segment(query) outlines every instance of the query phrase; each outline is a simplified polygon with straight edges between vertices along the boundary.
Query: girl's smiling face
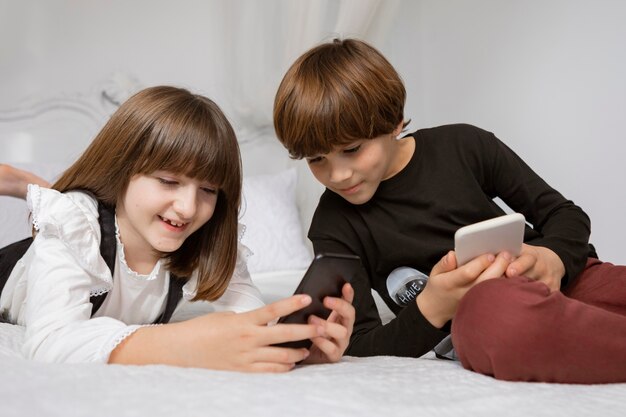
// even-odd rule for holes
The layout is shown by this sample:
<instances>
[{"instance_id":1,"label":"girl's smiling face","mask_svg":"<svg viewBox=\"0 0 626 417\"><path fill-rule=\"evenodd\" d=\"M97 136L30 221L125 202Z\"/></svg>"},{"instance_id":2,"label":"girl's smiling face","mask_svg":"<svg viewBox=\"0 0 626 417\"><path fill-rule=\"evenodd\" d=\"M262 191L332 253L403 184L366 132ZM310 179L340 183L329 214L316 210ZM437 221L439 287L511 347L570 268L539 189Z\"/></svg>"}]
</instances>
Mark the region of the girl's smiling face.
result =
<instances>
[{"instance_id":1,"label":"girl's smiling face","mask_svg":"<svg viewBox=\"0 0 626 417\"><path fill-rule=\"evenodd\" d=\"M215 210L219 190L213 184L166 171L156 171L150 174L138 174L131 178L124 196L117 206L116 214L121 236L129 266L132 259L143 259L145 263L149 254L155 263L160 253L168 253L176 251L188 237L210 220Z\"/></svg>"}]
</instances>

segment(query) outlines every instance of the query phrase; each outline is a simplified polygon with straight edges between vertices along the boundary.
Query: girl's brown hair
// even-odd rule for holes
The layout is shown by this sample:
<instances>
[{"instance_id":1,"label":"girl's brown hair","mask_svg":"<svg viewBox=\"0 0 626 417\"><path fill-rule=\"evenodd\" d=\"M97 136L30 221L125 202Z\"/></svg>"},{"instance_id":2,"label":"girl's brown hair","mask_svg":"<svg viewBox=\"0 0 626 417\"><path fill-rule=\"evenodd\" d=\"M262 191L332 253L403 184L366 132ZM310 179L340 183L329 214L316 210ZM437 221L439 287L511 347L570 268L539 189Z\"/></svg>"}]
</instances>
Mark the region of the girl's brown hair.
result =
<instances>
[{"instance_id":1,"label":"girl's brown hair","mask_svg":"<svg viewBox=\"0 0 626 417\"><path fill-rule=\"evenodd\" d=\"M393 67L380 52L363 41L353 39L334 40L330 43L322 44L310 50L297 59L287 72L280 85L274 103L274 126L279 139L295 159L329 153L333 148L362 139L370 139L393 132L402 121L406 95L402 80Z\"/></svg>"},{"instance_id":2,"label":"girl's brown hair","mask_svg":"<svg viewBox=\"0 0 626 417\"><path fill-rule=\"evenodd\" d=\"M219 191L214 215L208 222L186 239L176 252L160 254L167 260L167 268L177 276L188 277L198 269L198 287L195 299L215 300L223 294L234 271L237 257L238 219L242 181L241 159L234 130L218 106L207 98L176 87L160 86L144 89L127 100L111 117L86 150L52 187L61 192L78 189L90 191L104 204L114 205L123 198L131 178L138 174L149 174L157 170L169 171L215 184Z\"/></svg>"}]
</instances>

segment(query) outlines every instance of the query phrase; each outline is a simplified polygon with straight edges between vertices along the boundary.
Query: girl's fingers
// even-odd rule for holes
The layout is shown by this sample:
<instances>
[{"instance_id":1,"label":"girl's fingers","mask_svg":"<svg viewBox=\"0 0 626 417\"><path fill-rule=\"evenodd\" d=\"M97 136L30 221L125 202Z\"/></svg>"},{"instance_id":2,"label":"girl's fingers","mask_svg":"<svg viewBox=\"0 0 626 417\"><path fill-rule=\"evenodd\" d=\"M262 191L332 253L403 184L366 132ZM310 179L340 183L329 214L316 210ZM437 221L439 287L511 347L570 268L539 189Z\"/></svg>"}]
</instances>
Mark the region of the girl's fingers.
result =
<instances>
[{"instance_id":1,"label":"girl's fingers","mask_svg":"<svg viewBox=\"0 0 626 417\"><path fill-rule=\"evenodd\" d=\"M352 304L354 297L354 291L352 286L348 283L346 283L342 288L342 298L349 303Z\"/></svg>"},{"instance_id":2,"label":"girl's fingers","mask_svg":"<svg viewBox=\"0 0 626 417\"><path fill-rule=\"evenodd\" d=\"M256 350L254 354L253 361L256 363L271 363L284 364L288 365L297 363L305 359L309 356L309 350L304 348L298 348L300 349L267 346Z\"/></svg>"},{"instance_id":3,"label":"girl's fingers","mask_svg":"<svg viewBox=\"0 0 626 417\"><path fill-rule=\"evenodd\" d=\"M311 303L311 297L303 294L304 295L295 295L260 308L243 314L251 317L253 322L258 325L263 325L273 321L280 317L285 316L295 311L302 309Z\"/></svg>"},{"instance_id":4,"label":"girl's fingers","mask_svg":"<svg viewBox=\"0 0 626 417\"><path fill-rule=\"evenodd\" d=\"M341 319L350 320L354 321L355 312L354 307L347 300L333 297L327 297L322 301L325 307L332 310L331 314L327 320L331 322L337 322L344 321Z\"/></svg>"},{"instance_id":5,"label":"girl's fingers","mask_svg":"<svg viewBox=\"0 0 626 417\"><path fill-rule=\"evenodd\" d=\"M280 343L310 339L320 336L324 332L324 328L320 326L312 324L277 324L277 325L265 327L259 327L260 331L254 336L258 338L258 345L263 346L267 346Z\"/></svg>"},{"instance_id":6,"label":"girl's fingers","mask_svg":"<svg viewBox=\"0 0 626 417\"><path fill-rule=\"evenodd\" d=\"M295 363L287 364L276 363L270 362L257 362L250 365L244 370L248 372L261 373L283 373L287 372L291 370L295 367Z\"/></svg>"},{"instance_id":7,"label":"girl's fingers","mask_svg":"<svg viewBox=\"0 0 626 417\"><path fill-rule=\"evenodd\" d=\"M338 362L343 355L345 348L327 339L320 337L312 340L313 344L312 353L307 360L304 362L308 364L323 363L329 363Z\"/></svg>"},{"instance_id":8,"label":"girl's fingers","mask_svg":"<svg viewBox=\"0 0 626 417\"><path fill-rule=\"evenodd\" d=\"M313 343L326 357L332 361L341 355L339 348L335 342L324 337L317 337L310 340L313 342Z\"/></svg>"},{"instance_id":9,"label":"girl's fingers","mask_svg":"<svg viewBox=\"0 0 626 417\"><path fill-rule=\"evenodd\" d=\"M328 339L343 340L348 340L350 333L350 329L343 325L335 322L331 322L320 318L315 316L309 316L309 323L315 325L324 329L324 334L320 335Z\"/></svg>"},{"instance_id":10,"label":"girl's fingers","mask_svg":"<svg viewBox=\"0 0 626 417\"><path fill-rule=\"evenodd\" d=\"M341 299L334 297L327 297L322 301L325 307L332 310L331 313L327 319L330 322L349 322L353 323L355 314L354 307L351 305L354 297L354 291L352 287L348 282L342 287L342 297Z\"/></svg>"}]
</instances>

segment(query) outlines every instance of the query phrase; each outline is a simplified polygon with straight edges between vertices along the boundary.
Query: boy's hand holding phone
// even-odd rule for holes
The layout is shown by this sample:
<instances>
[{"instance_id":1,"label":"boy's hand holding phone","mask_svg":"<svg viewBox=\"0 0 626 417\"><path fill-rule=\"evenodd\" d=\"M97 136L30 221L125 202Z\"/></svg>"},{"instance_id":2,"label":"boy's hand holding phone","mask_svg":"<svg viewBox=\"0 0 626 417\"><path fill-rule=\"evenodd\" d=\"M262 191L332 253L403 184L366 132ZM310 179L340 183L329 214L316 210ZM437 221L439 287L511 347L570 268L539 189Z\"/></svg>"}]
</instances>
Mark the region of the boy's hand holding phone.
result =
<instances>
[{"instance_id":1,"label":"boy's hand holding phone","mask_svg":"<svg viewBox=\"0 0 626 417\"><path fill-rule=\"evenodd\" d=\"M457 268L456 258L454 252L450 251L434 266L424 290L417 296L416 301L418 308L424 317L436 328L442 328L455 314L460 300L471 287L483 281L503 276L511 260L510 256L506 251L495 256L491 254L482 255Z\"/></svg>"},{"instance_id":2,"label":"boy's hand holding phone","mask_svg":"<svg viewBox=\"0 0 626 417\"><path fill-rule=\"evenodd\" d=\"M491 253L495 255L502 251L507 251L513 258L505 273L507 277L523 275L529 278L544 282L553 292L560 289L561 280L565 273L564 265L558 255L548 248L523 244L523 238L525 222L524 215L517 213L507 215L498 217L461 228L455 233L455 249L458 262L461 265L480 254Z\"/></svg>"},{"instance_id":3,"label":"boy's hand holding phone","mask_svg":"<svg viewBox=\"0 0 626 417\"><path fill-rule=\"evenodd\" d=\"M516 213L499 217L460 228L455 235L455 253L449 252L434 267L424 291L418 296L416 300L418 307L426 319L436 327L440 328L454 316L459 302L468 290L475 285L485 280L504 276L515 256L521 255L525 221L523 215Z\"/></svg>"},{"instance_id":4,"label":"boy's hand holding phone","mask_svg":"<svg viewBox=\"0 0 626 417\"><path fill-rule=\"evenodd\" d=\"M521 255L510 264L506 271L506 276L509 277L522 275L532 279L540 281L544 283L549 287L551 291L559 291L561 286L561 281L565 274L565 268L563 263L559 256L549 248L524 244L522 248Z\"/></svg>"}]
</instances>

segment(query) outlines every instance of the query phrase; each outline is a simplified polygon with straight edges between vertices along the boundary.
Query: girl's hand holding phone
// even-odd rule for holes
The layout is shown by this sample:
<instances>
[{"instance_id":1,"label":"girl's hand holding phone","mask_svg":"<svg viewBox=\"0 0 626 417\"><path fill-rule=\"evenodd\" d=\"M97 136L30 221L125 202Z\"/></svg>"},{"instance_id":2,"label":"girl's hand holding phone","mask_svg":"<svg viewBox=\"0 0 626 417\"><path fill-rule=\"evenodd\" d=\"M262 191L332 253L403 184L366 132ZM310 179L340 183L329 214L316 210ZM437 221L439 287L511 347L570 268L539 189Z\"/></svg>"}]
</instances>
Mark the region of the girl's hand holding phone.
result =
<instances>
[{"instance_id":1,"label":"girl's hand holding phone","mask_svg":"<svg viewBox=\"0 0 626 417\"><path fill-rule=\"evenodd\" d=\"M309 351L303 348L295 349L272 346L272 344L321 337L327 331L324 326L313 324L267 325L279 318L305 307L312 302L309 295L295 295L249 312L242 313L226 312L211 313L181 322L158 326L150 326L142 327L122 341L111 354L108 363L157 364L251 372L286 372L309 356ZM333 335L338 332L334 329L328 332Z\"/></svg>"},{"instance_id":2,"label":"girl's hand holding phone","mask_svg":"<svg viewBox=\"0 0 626 417\"><path fill-rule=\"evenodd\" d=\"M354 294L351 286L347 283L342 289L343 298L326 297L323 304L332 311L327 321L311 316L308 324L284 324L268 325L280 317L290 314L311 304L311 297L307 295L295 295L252 311L244 313L213 313L190 320L188 324L195 335L203 328L200 343L191 349L202 356L207 366L213 369L224 369L254 372L285 372L293 368L297 362L314 363L336 362L340 359L348 345L355 318L355 311L351 304ZM273 346L274 344L293 341L311 338L313 345L310 350L302 348L297 349Z\"/></svg>"}]
</instances>

